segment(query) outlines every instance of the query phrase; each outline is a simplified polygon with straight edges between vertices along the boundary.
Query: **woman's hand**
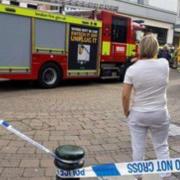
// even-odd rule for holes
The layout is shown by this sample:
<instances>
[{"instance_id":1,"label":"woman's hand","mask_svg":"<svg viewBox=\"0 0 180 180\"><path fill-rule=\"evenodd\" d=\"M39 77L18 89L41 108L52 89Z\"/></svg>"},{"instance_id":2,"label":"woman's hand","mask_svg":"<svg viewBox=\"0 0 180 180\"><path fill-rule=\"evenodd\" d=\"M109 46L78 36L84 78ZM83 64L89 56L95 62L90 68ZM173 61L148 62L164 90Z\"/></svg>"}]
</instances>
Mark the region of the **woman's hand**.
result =
<instances>
[{"instance_id":1,"label":"woman's hand","mask_svg":"<svg viewBox=\"0 0 180 180\"><path fill-rule=\"evenodd\" d=\"M129 115L129 110L128 112L124 112L124 114L127 118Z\"/></svg>"},{"instance_id":2,"label":"woman's hand","mask_svg":"<svg viewBox=\"0 0 180 180\"><path fill-rule=\"evenodd\" d=\"M132 87L134 87L130 84L123 83L125 84L123 84L122 97L122 102L124 113L124 114L127 118L129 114L130 96L131 98Z\"/></svg>"}]
</instances>

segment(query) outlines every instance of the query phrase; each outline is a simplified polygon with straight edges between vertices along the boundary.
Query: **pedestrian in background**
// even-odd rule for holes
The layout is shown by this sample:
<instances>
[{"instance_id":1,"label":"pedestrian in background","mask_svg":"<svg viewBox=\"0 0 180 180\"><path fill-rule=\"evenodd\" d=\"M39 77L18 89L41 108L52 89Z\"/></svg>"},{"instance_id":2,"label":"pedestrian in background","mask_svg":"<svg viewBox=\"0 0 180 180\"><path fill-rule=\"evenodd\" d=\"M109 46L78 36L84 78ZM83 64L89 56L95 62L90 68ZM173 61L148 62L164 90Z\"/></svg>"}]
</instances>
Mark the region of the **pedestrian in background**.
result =
<instances>
[{"instance_id":1,"label":"pedestrian in background","mask_svg":"<svg viewBox=\"0 0 180 180\"><path fill-rule=\"evenodd\" d=\"M164 47L163 48L159 50L158 57L159 58L165 58L169 63L170 65L171 57L171 53L169 48L168 45L164 45Z\"/></svg>"},{"instance_id":2,"label":"pedestrian in background","mask_svg":"<svg viewBox=\"0 0 180 180\"><path fill-rule=\"evenodd\" d=\"M176 48L175 53L175 60L177 64L178 69L179 68L180 62L180 46Z\"/></svg>"},{"instance_id":3,"label":"pedestrian in background","mask_svg":"<svg viewBox=\"0 0 180 180\"><path fill-rule=\"evenodd\" d=\"M168 82L169 76L169 66L167 61L163 58L157 59L159 45L157 41L153 35L146 35L141 41L139 46L140 54L140 59L127 70L126 73L123 86L122 98L123 106L124 113L128 120L128 124L131 136L131 140L133 153L133 161L141 161L144 159L145 147L145 142L147 135L148 130L151 132L152 140L156 154L158 159L169 159L168 137L169 123L170 117L167 109L167 105L166 90ZM161 178L164 180L171 180L171 173L168 174L161 174ZM134 91L132 99L132 104L130 108L130 101L132 90ZM142 180L142 176L137 176L135 179Z\"/></svg>"},{"instance_id":4,"label":"pedestrian in background","mask_svg":"<svg viewBox=\"0 0 180 180\"><path fill-rule=\"evenodd\" d=\"M176 48L174 55L174 60L176 63L176 67L179 72L180 72L180 46Z\"/></svg>"}]
</instances>

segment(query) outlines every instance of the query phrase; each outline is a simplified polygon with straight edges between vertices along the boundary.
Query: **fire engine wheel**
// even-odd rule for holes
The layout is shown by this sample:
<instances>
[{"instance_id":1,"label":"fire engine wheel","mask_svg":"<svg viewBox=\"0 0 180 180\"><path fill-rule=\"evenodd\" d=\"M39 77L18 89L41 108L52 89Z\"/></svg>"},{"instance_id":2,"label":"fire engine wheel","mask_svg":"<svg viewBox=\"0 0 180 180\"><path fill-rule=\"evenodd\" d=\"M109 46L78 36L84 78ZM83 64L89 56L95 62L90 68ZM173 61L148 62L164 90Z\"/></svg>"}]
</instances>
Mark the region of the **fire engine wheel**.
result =
<instances>
[{"instance_id":1,"label":"fire engine wheel","mask_svg":"<svg viewBox=\"0 0 180 180\"><path fill-rule=\"evenodd\" d=\"M61 79L61 72L59 68L56 64L50 63L46 64L41 68L41 70L39 76L39 83L40 87L45 88L52 88L56 87L59 83Z\"/></svg>"}]
</instances>

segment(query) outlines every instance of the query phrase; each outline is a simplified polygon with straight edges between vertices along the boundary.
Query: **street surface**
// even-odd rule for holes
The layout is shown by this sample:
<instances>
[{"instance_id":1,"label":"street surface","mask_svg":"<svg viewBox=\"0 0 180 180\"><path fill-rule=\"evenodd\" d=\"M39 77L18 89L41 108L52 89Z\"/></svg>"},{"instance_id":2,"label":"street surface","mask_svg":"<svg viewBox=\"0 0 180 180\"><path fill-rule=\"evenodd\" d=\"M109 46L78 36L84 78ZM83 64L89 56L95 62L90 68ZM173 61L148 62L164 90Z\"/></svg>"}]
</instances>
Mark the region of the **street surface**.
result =
<instances>
[{"instance_id":1,"label":"street surface","mask_svg":"<svg viewBox=\"0 0 180 180\"><path fill-rule=\"evenodd\" d=\"M67 82L55 89L43 90L28 84L2 81L0 83L0 118L8 121L21 131L35 140L41 143L47 147L53 150L60 145L67 144L73 144L82 146L86 152L86 166L99 163L124 162L131 161L131 147L129 134L126 120L122 114L121 95L122 84L115 82L99 82L95 81L83 82ZM0 180L50 180L55 179L55 168L53 163L53 159L17 137L0 127ZM180 126L180 74L174 70L171 70L168 92L168 103L173 125ZM171 157L180 157L180 135L176 134L169 138ZM154 159L155 157L153 148L149 137L146 148L146 159ZM131 177L118 177L119 180L129 180L134 179ZM151 176L151 178L146 177L145 180L149 179L157 180L159 176ZM173 174L179 179L178 174Z\"/></svg>"}]
</instances>

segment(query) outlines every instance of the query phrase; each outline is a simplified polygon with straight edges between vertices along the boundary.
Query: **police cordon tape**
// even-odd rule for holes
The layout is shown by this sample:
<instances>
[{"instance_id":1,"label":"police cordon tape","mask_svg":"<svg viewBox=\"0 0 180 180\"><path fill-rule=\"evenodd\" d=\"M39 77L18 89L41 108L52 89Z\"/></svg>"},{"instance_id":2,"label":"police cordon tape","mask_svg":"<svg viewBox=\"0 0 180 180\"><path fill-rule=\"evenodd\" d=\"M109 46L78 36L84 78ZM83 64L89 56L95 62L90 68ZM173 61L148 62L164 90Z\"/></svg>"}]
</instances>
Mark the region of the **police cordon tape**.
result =
<instances>
[{"instance_id":1,"label":"police cordon tape","mask_svg":"<svg viewBox=\"0 0 180 180\"><path fill-rule=\"evenodd\" d=\"M156 174L166 174L174 172L179 172L180 170L180 158L174 158L176 159L158 160L141 161L137 162L119 163L105 164L95 165L88 167L83 168L70 171L67 171L60 169L57 170L57 175L58 177L69 178L75 178L79 177L84 178L90 177L113 176L118 176L137 175Z\"/></svg>"},{"instance_id":2,"label":"police cordon tape","mask_svg":"<svg viewBox=\"0 0 180 180\"><path fill-rule=\"evenodd\" d=\"M2 120L0 120L0 126L4 127L6 129L19 137L24 140L31 144L40 150L45 152L46 153L50 155L54 158L59 159L54 152L53 152L44 146L35 141L26 135L22 133L11 125L6 121Z\"/></svg>"},{"instance_id":3,"label":"police cordon tape","mask_svg":"<svg viewBox=\"0 0 180 180\"><path fill-rule=\"evenodd\" d=\"M79 169L68 171L60 169L58 169L56 173L58 177L67 178L77 178L77 177L81 178L94 177L115 176L136 175L157 174L164 174L176 172L180 172L180 158L173 158L171 159L157 160L139 161L135 162L117 163L105 164L95 165ZM0 120L0 125L9 131L15 134L26 141L35 146L39 149L51 155L52 157L57 158L55 154L52 151L35 141L30 138L16 129L11 125L7 122L3 120Z\"/></svg>"}]
</instances>

